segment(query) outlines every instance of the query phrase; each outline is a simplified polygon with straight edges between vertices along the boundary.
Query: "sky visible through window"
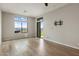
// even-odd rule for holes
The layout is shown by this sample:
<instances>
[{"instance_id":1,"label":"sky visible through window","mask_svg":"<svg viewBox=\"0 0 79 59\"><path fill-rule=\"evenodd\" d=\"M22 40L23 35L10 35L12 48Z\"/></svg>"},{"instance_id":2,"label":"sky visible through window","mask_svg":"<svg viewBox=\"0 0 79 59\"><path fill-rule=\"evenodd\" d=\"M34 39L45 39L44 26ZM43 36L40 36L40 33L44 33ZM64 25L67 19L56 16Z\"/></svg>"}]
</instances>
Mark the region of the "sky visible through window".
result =
<instances>
[{"instance_id":1,"label":"sky visible through window","mask_svg":"<svg viewBox=\"0 0 79 59\"><path fill-rule=\"evenodd\" d=\"M23 28L27 28L27 23L26 22L20 22L16 21L15 24L15 28L21 28L21 23L22 23Z\"/></svg>"},{"instance_id":2,"label":"sky visible through window","mask_svg":"<svg viewBox=\"0 0 79 59\"><path fill-rule=\"evenodd\" d=\"M21 17L15 17L15 31L18 32L22 31L23 32L27 32L27 18Z\"/></svg>"}]
</instances>

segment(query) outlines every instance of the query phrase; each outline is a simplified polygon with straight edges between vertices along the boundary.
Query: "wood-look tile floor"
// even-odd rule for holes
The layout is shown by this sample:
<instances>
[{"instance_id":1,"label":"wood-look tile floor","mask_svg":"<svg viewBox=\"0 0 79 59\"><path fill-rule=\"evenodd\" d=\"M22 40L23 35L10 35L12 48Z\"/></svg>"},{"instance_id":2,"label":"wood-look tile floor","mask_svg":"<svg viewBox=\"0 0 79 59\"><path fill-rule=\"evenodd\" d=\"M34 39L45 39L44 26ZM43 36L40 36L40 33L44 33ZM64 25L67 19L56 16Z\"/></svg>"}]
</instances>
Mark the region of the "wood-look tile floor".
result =
<instances>
[{"instance_id":1,"label":"wood-look tile floor","mask_svg":"<svg viewBox=\"0 0 79 59\"><path fill-rule=\"evenodd\" d=\"M33 38L29 38L25 39L15 40L3 42L1 47L0 48L0 55L3 56L79 56L79 50L64 46L65 45L61 45L56 43L50 42L46 40Z\"/></svg>"}]
</instances>

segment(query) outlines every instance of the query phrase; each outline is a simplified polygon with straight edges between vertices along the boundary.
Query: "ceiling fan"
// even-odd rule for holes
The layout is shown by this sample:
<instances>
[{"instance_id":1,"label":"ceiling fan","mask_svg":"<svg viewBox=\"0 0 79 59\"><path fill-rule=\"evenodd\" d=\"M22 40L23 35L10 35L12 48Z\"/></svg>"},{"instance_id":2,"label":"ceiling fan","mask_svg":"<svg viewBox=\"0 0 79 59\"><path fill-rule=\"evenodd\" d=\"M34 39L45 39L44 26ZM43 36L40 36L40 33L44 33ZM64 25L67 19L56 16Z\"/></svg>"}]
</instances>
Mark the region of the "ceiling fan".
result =
<instances>
[{"instance_id":1,"label":"ceiling fan","mask_svg":"<svg viewBox=\"0 0 79 59\"><path fill-rule=\"evenodd\" d=\"M48 3L45 3L46 8L48 5Z\"/></svg>"}]
</instances>

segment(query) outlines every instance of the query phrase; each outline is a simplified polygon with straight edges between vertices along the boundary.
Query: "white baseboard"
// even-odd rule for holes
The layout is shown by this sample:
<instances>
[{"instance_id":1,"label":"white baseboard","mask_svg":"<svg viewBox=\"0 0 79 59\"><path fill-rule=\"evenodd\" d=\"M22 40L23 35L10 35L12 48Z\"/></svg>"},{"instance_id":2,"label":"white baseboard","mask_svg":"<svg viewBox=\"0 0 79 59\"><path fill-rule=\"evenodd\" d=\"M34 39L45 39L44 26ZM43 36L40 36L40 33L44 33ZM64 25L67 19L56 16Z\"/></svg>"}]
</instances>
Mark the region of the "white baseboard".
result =
<instances>
[{"instance_id":1,"label":"white baseboard","mask_svg":"<svg viewBox=\"0 0 79 59\"><path fill-rule=\"evenodd\" d=\"M52 40L48 40L48 38L43 38L46 40L57 43L58 44L70 47L76 49L78 49L79 51L79 48L74 46L72 46L65 44Z\"/></svg>"}]
</instances>

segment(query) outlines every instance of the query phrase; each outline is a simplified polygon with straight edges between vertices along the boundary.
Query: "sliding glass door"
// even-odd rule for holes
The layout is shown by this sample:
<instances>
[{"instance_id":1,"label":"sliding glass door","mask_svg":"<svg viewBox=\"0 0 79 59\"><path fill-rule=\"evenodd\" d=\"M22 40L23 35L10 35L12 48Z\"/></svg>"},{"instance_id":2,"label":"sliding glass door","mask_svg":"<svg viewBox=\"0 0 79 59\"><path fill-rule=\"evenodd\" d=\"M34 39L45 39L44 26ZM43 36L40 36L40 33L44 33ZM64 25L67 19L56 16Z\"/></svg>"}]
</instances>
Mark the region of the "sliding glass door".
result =
<instances>
[{"instance_id":1,"label":"sliding glass door","mask_svg":"<svg viewBox=\"0 0 79 59\"><path fill-rule=\"evenodd\" d=\"M40 38L44 37L43 29L44 27L43 17L39 18L37 20L37 37Z\"/></svg>"}]
</instances>

